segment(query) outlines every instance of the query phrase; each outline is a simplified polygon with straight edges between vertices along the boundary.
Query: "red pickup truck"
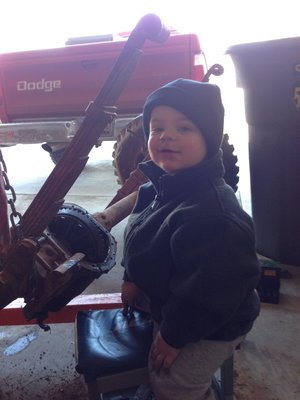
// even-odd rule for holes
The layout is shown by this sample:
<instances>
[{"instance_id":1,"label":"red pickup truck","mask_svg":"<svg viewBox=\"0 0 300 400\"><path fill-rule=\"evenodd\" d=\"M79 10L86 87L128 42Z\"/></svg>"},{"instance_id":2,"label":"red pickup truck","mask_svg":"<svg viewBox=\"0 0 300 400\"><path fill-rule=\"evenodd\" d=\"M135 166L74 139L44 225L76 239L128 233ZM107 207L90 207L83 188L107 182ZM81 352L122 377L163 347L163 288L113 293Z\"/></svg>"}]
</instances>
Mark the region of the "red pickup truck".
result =
<instances>
[{"instance_id":1,"label":"red pickup truck","mask_svg":"<svg viewBox=\"0 0 300 400\"><path fill-rule=\"evenodd\" d=\"M50 152L51 158L55 161L56 157L73 137L84 115L87 105L95 98L123 47L126 39L119 40L67 45L65 47L12 53L0 54L0 135L0 146L31 143L42 143L43 148ZM116 105L118 117L101 137L101 140L115 140L121 128L140 113L145 99L149 93L161 85L179 77L202 80L206 69L202 52L198 38L195 34L181 34L173 33L163 44L146 41L139 64Z\"/></svg>"}]
</instances>

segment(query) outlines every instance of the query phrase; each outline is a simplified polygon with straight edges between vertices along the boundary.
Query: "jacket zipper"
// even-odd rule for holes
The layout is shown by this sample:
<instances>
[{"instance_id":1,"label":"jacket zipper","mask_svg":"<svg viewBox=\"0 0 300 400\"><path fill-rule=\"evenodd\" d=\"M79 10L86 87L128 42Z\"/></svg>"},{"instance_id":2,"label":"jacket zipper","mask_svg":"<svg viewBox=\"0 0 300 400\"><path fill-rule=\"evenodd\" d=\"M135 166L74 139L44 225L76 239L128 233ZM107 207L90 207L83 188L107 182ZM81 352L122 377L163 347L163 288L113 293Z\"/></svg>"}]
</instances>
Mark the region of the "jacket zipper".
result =
<instances>
[{"instance_id":1,"label":"jacket zipper","mask_svg":"<svg viewBox=\"0 0 300 400\"><path fill-rule=\"evenodd\" d=\"M152 207L155 201L155 198L152 203L148 206L138 218L132 226L128 235L127 236L126 245L124 248L124 254L128 253L127 252L127 250L131 242L137 228L144 222L145 218L149 216L152 212L153 211Z\"/></svg>"},{"instance_id":2,"label":"jacket zipper","mask_svg":"<svg viewBox=\"0 0 300 400\"><path fill-rule=\"evenodd\" d=\"M139 217L131 228L130 232L127 236L126 244L127 244L124 248L124 254L126 254L130 243L131 243L133 237L136 229L140 226L149 215L158 208L162 196L161 179L159 182L160 191L156 195L154 199L150 204Z\"/></svg>"},{"instance_id":3,"label":"jacket zipper","mask_svg":"<svg viewBox=\"0 0 300 400\"><path fill-rule=\"evenodd\" d=\"M155 197L155 198L152 203L151 206L152 211L156 210L158 207L160 202L161 196L157 194Z\"/></svg>"}]
</instances>

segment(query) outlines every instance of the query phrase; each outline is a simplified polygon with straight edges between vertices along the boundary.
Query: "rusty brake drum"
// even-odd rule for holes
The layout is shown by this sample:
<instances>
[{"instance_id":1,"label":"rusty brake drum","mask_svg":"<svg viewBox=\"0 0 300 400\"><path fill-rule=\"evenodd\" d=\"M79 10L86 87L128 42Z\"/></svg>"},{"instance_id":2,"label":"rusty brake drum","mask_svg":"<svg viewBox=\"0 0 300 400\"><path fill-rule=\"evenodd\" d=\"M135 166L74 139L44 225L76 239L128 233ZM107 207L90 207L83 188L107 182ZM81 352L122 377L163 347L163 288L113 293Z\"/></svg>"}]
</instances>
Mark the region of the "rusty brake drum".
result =
<instances>
[{"instance_id":1,"label":"rusty brake drum","mask_svg":"<svg viewBox=\"0 0 300 400\"><path fill-rule=\"evenodd\" d=\"M39 239L40 247L36 257L36 261L34 265L28 281L28 285L24 299L26 304L22 310L27 320L37 319L38 324L42 325L49 312L55 312L60 310L72 299L83 292L93 280L108 272L115 265L116 247L116 241L107 229L102 226L94 217L81 207L72 203L65 202Z\"/></svg>"}]
</instances>

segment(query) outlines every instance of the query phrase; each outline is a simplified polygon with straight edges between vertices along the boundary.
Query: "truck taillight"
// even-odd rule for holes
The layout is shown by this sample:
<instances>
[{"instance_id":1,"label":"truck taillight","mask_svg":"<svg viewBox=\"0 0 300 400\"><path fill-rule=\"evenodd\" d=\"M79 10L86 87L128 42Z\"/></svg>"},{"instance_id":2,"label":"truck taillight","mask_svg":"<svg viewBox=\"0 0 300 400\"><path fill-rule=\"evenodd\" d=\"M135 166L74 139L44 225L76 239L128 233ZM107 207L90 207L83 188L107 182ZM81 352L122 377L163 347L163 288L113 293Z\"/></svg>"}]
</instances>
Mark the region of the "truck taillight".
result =
<instances>
[{"instance_id":1,"label":"truck taillight","mask_svg":"<svg viewBox=\"0 0 300 400\"><path fill-rule=\"evenodd\" d=\"M195 54L194 57L194 62L192 74L194 80L201 81L203 80L205 74L205 70L207 70L207 65L205 56L203 52L199 53L201 54Z\"/></svg>"}]
</instances>

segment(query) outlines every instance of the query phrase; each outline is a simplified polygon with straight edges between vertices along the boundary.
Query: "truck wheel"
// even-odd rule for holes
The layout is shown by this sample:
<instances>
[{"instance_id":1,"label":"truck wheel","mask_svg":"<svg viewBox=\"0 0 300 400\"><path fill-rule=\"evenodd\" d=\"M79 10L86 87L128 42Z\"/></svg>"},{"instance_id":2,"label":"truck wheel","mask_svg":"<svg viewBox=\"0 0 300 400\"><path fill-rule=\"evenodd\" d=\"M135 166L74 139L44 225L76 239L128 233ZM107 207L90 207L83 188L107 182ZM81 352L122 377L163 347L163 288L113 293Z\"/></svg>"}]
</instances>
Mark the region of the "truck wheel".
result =
<instances>
[{"instance_id":1,"label":"truck wheel","mask_svg":"<svg viewBox=\"0 0 300 400\"><path fill-rule=\"evenodd\" d=\"M148 157L147 144L144 137L142 123L142 116L140 115L134 119L120 132L114 145L113 158L113 162L114 172L117 177L118 183L123 184L128 178L130 174L137 166L139 162ZM238 188L239 177L238 176L239 168L237 165L237 156L234 155L234 146L229 143L229 135L225 133L221 147L223 151L223 160L225 171L224 179L234 190L236 192Z\"/></svg>"},{"instance_id":2,"label":"truck wheel","mask_svg":"<svg viewBox=\"0 0 300 400\"><path fill-rule=\"evenodd\" d=\"M51 159L55 165L59 162L62 157L63 154L65 150L65 148L61 149L58 150L54 151L53 151L49 153Z\"/></svg>"},{"instance_id":3,"label":"truck wheel","mask_svg":"<svg viewBox=\"0 0 300 400\"><path fill-rule=\"evenodd\" d=\"M57 144L49 143L43 143L41 146L43 150L44 150L48 152L51 159L55 165L59 162L67 146L67 144L55 143Z\"/></svg>"},{"instance_id":4,"label":"truck wheel","mask_svg":"<svg viewBox=\"0 0 300 400\"><path fill-rule=\"evenodd\" d=\"M223 152L223 162L225 170L224 178L227 184L231 186L235 192L237 191L238 187L239 178L238 174L239 172L239 168L237 164L238 159L236 155L234 155L234 146L229 143L229 136L228 134L224 134L222 143L221 147Z\"/></svg>"},{"instance_id":5,"label":"truck wheel","mask_svg":"<svg viewBox=\"0 0 300 400\"><path fill-rule=\"evenodd\" d=\"M122 129L114 145L114 150L112 155L113 161L114 172L117 177L118 184L124 184L132 171L136 169L137 165L148 155L147 146L143 133L142 120L142 116L140 115L134 119Z\"/></svg>"}]
</instances>

